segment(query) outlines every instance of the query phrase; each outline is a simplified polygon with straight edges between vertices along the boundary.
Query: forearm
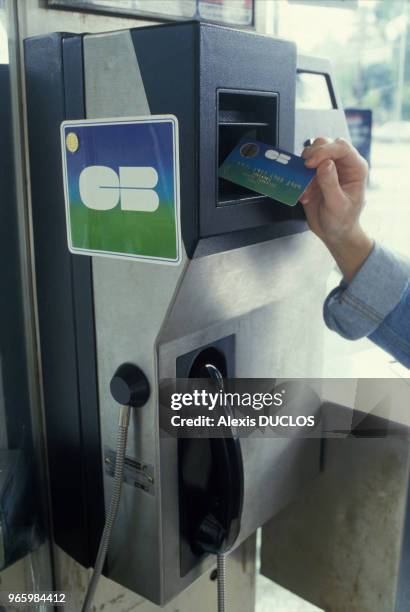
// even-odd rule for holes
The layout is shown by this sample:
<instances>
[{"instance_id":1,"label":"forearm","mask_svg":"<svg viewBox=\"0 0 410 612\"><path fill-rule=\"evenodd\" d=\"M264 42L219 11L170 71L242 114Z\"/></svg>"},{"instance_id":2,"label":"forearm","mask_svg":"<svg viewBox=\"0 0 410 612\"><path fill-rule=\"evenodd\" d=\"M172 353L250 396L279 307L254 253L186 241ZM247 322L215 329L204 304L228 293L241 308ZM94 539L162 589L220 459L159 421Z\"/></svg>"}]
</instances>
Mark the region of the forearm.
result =
<instances>
[{"instance_id":1,"label":"forearm","mask_svg":"<svg viewBox=\"0 0 410 612\"><path fill-rule=\"evenodd\" d=\"M338 288L333 290L325 302L324 315L328 327L348 339L356 339L367 336L377 344L389 352L408 367L410 363L410 262L397 256L376 244L349 283L345 278Z\"/></svg>"},{"instance_id":2,"label":"forearm","mask_svg":"<svg viewBox=\"0 0 410 612\"><path fill-rule=\"evenodd\" d=\"M407 286L400 301L396 306L369 337L377 345L388 352L398 361L406 367L410 369L410 285Z\"/></svg>"},{"instance_id":3,"label":"forearm","mask_svg":"<svg viewBox=\"0 0 410 612\"><path fill-rule=\"evenodd\" d=\"M317 138L311 147L306 148L303 153L307 167L317 169L315 178L301 197L310 229L325 243L338 265L343 275L343 282L327 297L324 308L324 317L328 327L346 338L355 339L367 336L409 367L410 359L410 264L374 243L361 228L359 219L363 207L368 174L368 164L348 142L341 140L331 142L323 138Z\"/></svg>"}]
</instances>

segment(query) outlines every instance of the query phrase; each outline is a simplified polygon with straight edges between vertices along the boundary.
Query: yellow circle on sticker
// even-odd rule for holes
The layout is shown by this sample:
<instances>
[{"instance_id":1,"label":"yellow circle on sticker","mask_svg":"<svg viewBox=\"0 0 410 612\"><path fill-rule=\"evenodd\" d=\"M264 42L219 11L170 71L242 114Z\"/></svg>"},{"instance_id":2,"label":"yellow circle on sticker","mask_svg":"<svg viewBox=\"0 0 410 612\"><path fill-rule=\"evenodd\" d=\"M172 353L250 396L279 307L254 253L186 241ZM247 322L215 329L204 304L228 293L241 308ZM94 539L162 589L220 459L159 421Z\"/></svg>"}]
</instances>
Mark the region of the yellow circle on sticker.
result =
<instances>
[{"instance_id":1,"label":"yellow circle on sticker","mask_svg":"<svg viewBox=\"0 0 410 612\"><path fill-rule=\"evenodd\" d=\"M66 146L69 152L74 153L78 150L79 146L79 141L78 136L73 132L71 132L67 134L66 139Z\"/></svg>"}]
</instances>

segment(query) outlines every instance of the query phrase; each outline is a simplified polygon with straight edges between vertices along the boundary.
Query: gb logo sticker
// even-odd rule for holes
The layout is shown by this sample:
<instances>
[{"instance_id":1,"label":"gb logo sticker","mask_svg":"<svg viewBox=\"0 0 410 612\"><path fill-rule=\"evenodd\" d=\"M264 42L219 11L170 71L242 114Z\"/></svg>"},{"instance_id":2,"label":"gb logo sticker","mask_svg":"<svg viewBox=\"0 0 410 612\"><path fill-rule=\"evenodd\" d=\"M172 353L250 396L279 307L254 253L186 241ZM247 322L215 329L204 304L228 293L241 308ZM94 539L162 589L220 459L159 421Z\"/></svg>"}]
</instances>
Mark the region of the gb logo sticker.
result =
<instances>
[{"instance_id":1,"label":"gb logo sticker","mask_svg":"<svg viewBox=\"0 0 410 612\"><path fill-rule=\"evenodd\" d=\"M154 189L158 183L158 174L154 167L120 167L118 173L108 166L93 165L84 168L79 177L79 189L81 199L85 206L94 210L104 211L114 209L120 201L120 206L123 211L155 212L159 205L159 196Z\"/></svg>"}]
</instances>

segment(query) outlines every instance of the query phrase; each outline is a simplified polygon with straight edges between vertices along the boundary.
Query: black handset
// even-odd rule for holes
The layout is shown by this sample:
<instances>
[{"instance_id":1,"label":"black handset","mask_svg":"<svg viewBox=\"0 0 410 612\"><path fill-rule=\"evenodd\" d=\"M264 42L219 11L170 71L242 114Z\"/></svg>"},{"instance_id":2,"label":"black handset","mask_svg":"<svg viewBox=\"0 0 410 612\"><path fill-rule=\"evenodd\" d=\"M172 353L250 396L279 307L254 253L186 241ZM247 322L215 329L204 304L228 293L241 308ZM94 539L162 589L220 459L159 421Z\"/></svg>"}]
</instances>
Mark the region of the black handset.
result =
<instances>
[{"instance_id":1,"label":"black handset","mask_svg":"<svg viewBox=\"0 0 410 612\"><path fill-rule=\"evenodd\" d=\"M243 468L241 447L235 431L231 429L226 432L225 437L211 438L191 438L179 440L180 517L181 531L181 575L185 575L199 560L203 554L216 554L226 552L232 547L239 533L243 499ZM219 369L214 364L204 363L196 375L212 377L218 390L223 390L223 379ZM229 413L229 407L224 407L225 412Z\"/></svg>"}]
</instances>

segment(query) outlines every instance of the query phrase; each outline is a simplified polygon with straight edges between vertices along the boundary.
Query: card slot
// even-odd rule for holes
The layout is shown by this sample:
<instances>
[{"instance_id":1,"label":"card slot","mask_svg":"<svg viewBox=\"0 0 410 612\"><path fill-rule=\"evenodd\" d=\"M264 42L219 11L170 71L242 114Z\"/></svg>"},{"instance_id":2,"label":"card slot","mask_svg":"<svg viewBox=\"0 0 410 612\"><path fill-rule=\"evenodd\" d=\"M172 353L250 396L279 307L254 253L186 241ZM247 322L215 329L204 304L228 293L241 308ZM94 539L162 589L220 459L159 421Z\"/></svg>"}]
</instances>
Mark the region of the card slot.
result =
<instances>
[{"instance_id":1,"label":"card slot","mask_svg":"<svg viewBox=\"0 0 410 612\"><path fill-rule=\"evenodd\" d=\"M265 122L253 122L233 121L220 121L219 124L220 127L234 126L253 127L265 127L269 126L269 123Z\"/></svg>"},{"instance_id":2,"label":"card slot","mask_svg":"<svg viewBox=\"0 0 410 612\"><path fill-rule=\"evenodd\" d=\"M231 109L227 110L219 110L218 119L220 124L225 122L228 123L234 122L239 123L245 123L260 122L262 118L260 114L256 110L248 111L243 111L236 109Z\"/></svg>"},{"instance_id":3,"label":"card slot","mask_svg":"<svg viewBox=\"0 0 410 612\"><path fill-rule=\"evenodd\" d=\"M216 172L231 152L243 139L258 140L277 147L277 127L278 99L277 94L273 93L245 91L218 90L217 102L218 106L217 118L218 150L218 167ZM220 206L261 201L266 198L244 187L236 185L218 176L217 183L217 205Z\"/></svg>"}]
</instances>

